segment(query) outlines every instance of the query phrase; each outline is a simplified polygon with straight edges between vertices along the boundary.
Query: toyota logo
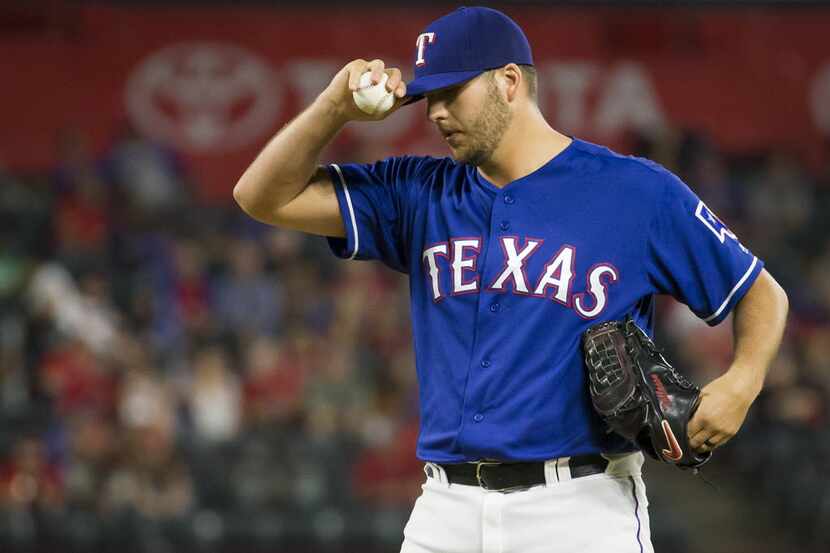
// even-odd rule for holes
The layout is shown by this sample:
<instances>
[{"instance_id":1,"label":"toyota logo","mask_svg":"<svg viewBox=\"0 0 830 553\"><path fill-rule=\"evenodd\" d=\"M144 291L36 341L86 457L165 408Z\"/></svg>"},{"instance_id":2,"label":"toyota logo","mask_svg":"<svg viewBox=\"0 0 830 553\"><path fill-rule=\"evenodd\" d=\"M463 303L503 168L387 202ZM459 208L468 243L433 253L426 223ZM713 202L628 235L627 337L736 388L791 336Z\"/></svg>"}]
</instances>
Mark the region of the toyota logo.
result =
<instances>
[{"instance_id":1,"label":"toyota logo","mask_svg":"<svg viewBox=\"0 0 830 553\"><path fill-rule=\"evenodd\" d=\"M251 52L236 46L214 43L183 43L168 47L152 55L139 64L127 81L126 100L128 114L134 125L147 135L172 144L181 149L195 153L210 153L237 149L250 144L273 126L280 106L280 91L273 72L265 61Z\"/></svg>"}]
</instances>

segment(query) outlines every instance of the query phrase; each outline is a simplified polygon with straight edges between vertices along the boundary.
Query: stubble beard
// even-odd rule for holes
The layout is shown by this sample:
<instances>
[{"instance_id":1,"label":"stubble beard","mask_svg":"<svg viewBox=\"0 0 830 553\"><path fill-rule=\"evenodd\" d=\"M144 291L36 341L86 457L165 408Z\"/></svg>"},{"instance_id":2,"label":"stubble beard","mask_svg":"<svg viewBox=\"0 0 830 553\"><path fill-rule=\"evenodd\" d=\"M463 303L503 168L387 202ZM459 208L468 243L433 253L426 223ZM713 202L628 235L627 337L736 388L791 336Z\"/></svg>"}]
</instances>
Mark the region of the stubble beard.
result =
<instances>
[{"instance_id":1,"label":"stubble beard","mask_svg":"<svg viewBox=\"0 0 830 553\"><path fill-rule=\"evenodd\" d=\"M512 115L506 101L498 94L498 90L494 81L489 81L487 99L478 117L473 124L467 136L471 141L465 149L457 154L457 161L475 166L481 166L489 161L502 139L511 121Z\"/></svg>"}]
</instances>

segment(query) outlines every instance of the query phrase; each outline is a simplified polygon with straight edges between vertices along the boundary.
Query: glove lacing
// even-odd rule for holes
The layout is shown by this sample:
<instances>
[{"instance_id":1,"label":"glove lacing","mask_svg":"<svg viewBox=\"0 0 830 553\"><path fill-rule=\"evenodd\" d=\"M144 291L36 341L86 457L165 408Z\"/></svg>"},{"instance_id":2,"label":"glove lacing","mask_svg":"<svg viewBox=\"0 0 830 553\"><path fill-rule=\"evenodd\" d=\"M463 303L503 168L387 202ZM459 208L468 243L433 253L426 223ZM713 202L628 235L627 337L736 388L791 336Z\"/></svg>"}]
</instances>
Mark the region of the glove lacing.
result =
<instances>
[{"instance_id":1,"label":"glove lacing","mask_svg":"<svg viewBox=\"0 0 830 553\"><path fill-rule=\"evenodd\" d=\"M628 319L632 324L626 324L626 337L636 339L652 353L659 355L665 366L668 370L667 375L668 379L683 388L688 389L694 388L694 386L682 373L678 372L676 368L667 361L663 355L664 349L658 348L652 340L646 335L634 324L632 319ZM629 340L626 340L625 350L630 356L634 357L636 352L635 348L630 344Z\"/></svg>"}]
</instances>

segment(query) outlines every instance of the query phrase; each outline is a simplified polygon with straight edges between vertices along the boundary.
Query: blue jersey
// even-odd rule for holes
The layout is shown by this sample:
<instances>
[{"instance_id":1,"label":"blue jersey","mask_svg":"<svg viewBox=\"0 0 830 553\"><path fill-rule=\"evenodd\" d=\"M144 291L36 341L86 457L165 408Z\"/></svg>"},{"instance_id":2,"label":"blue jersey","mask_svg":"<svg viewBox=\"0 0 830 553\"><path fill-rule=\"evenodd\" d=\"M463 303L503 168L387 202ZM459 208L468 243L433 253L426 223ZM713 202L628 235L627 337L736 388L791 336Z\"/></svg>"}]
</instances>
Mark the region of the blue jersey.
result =
<instances>
[{"instance_id":1,"label":"blue jersey","mask_svg":"<svg viewBox=\"0 0 830 553\"><path fill-rule=\"evenodd\" d=\"M370 164L329 165L329 173L335 186L347 238L328 238L337 256L350 259L376 259L409 276L414 346L419 387L421 428L416 455L426 462L458 462L485 459L534 461L579 454L628 451L635 447L608 433L592 408L586 382L580 335L593 323L632 316L651 335L655 294L671 294L711 326L720 322L749 289L763 265L680 179L654 162L617 153L577 139L541 168L500 188L483 178L474 167L445 158L397 157Z\"/></svg>"}]
</instances>

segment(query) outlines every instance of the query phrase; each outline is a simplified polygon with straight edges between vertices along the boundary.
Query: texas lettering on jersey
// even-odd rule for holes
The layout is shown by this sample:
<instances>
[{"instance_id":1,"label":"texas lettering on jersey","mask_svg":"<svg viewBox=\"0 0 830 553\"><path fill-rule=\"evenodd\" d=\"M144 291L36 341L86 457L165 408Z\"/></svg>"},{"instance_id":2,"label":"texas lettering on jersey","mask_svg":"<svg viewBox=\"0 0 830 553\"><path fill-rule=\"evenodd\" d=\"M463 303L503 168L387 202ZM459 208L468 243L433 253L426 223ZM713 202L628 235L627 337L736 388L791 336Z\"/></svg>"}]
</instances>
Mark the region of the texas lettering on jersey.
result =
<instances>
[{"instance_id":1,"label":"texas lettering on jersey","mask_svg":"<svg viewBox=\"0 0 830 553\"><path fill-rule=\"evenodd\" d=\"M591 319L597 317L606 306L608 286L619 280L619 271L610 263L599 263L591 267L586 276L587 292L572 294L576 248L564 243L544 266L543 272L531 279L526 270L527 262L542 246L544 239L525 237L522 241L516 236L502 236L499 240L503 257L503 265L497 277L484 287L488 291L501 294L510 291L514 294L552 300L572 309L582 318ZM425 274L430 281L433 301L437 303L447 297L481 292L480 277L477 272L478 259L484 246L481 238L463 237L437 243L423 250L422 256ZM452 273L452 286L450 290L442 290L441 273L448 270Z\"/></svg>"}]
</instances>

